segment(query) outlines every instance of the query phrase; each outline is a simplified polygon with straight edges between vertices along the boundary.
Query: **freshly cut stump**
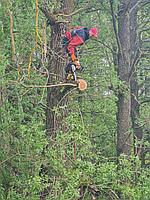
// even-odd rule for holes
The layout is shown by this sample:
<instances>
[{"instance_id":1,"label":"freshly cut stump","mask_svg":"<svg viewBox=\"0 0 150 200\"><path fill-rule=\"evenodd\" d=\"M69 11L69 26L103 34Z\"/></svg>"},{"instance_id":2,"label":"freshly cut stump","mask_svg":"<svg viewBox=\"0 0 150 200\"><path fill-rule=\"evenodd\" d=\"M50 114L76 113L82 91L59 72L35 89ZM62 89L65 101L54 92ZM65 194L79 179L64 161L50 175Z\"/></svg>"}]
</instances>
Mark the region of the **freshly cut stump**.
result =
<instances>
[{"instance_id":1,"label":"freshly cut stump","mask_svg":"<svg viewBox=\"0 0 150 200\"><path fill-rule=\"evenodd\" d=\"M81 79L78 79L77 81L79 90L82 91L83 91L87 88L87 84L85 80Z\"/></svg>"}]
</instances>

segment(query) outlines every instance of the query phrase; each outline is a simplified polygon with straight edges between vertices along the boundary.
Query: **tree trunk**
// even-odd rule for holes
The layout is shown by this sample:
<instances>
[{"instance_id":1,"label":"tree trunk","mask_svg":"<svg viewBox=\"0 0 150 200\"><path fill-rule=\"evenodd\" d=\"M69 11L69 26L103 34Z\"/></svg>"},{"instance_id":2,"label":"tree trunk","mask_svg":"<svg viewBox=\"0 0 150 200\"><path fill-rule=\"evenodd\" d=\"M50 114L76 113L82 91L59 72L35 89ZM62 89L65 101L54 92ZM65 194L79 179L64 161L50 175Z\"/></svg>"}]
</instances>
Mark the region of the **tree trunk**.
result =
<instances>
[{"instance_id":1,"label":"tree trunk","mask_svg":"<svg viewBox=\"0 0 150 200\"><path fill-rule=\"evenodd\" d=\"M62 43L62 39L64 35L65 30L68 26L68 24L61 23L56 21L51 21L51 37L49 45L49 60L48 69L49 73L48 84L55 84L60 82L63 78L65 63L66 62L63 56ZM58 106L64 104L67 102L66 98L63 102L61 100L67 88L62 92L59 88L48 88L47 91L47 100L46 121L46 125L47 135L50 136L54 136L61 123L63 115L62 113L62 116L58 118L56 112L58 111L59 113ZM74 7L74 0L64 0L62 3L62 9L59 11L69 15L72 11ZM64 20L70 22L70 16L69 16ZM61 101L61 104L59 104L60 102Z\"/></svg>"},{"instance_id":2,"label":"tree trunk","mask_svg":"<svg viewBox=\"0 0 150 200\"><path fill-rule=\"evenodd\" d=\"M118 75L120 80L122 81L123 85L120 86L118 93L118 100L117 105L118 109L117 116L117 154L118 156L123 153L127 155L130 155L131 149L130 147L131 143L130 122L131 99L130 95L129 82L130 61L130 20L128 14L130 1L128 0L121 0L118 16L118 36L119 42L118 63Z\"/></svg>"},{"instance_id":3,"label":"tree trunk","mask_svg":"<svg viewBox=\"0 0 150 200\"><path fill-rule=\"evenodd\" d=\"M121 0L120 3L118 17L118 39L119 43L118 60L118 75L123 84L119 89L118 94L118 100L117 104L118 108L117 119L117 152L118 156L123 153L130 156L132 143L131 130L131 116L133 120L135 118L134 113L134 108L138 108L136 100L137 94L136 76L134 75L135 71L135 67L138 61L139 54L137 38L137 8L136 3L137 5L138 0ZM135 119L133 124L135 130ZM133 95L130 94L133 93ZM131 99L132 96L132 101ZM139 133L139 128L138 131Z\"/></svg>"},{"instance_id":4,"label":"tree trunk","mask_svg":"<svg viewBox=\"0 0 150 200\"><path fill-rule=\"evenodd\" d=\"M63 26L59 23L54 23L51 27L51 40L49 46L49 52L48 50L49 58L48 70L49 72L48 85L50 84L54 84L59 83L63 76L64 63L62 57L63 56L61 48L61 43L63 30ZM47 88L47 101L46 120L46 126L47 134L50 136L54 134L57 128L58 123L55 117L55 112L59 102L61 98L60 89L58 88Z\"/></svg>"}]
</instances>

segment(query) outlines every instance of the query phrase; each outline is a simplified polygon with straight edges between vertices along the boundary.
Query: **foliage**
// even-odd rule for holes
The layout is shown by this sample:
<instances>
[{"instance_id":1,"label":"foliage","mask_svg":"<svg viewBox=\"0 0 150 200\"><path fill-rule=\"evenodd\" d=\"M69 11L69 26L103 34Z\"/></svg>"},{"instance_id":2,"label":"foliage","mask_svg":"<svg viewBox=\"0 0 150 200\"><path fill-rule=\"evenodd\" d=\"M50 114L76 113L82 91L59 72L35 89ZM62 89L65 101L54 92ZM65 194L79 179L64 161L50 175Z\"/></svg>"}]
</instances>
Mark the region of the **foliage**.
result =
<instances>
[{"instance_id":1,"label":"foliage","mask_svg":"<svg viewBox=\"0 0 150 200\"><path fill-rule=\"evenodd\" d=\"M55 138L50 138L46 135L45 126L46 94L46 88L29 88L26 86L37 85L46 85L47 79L45 75L47 71L47 60L42 61L42 55L43 27L44 17L39 10L39 26L38 47L35 51L35 1L11 0L7 2L3 0L0 4L0 106L0 188L0 200L39 200L42 193L45 189L49 192L44 199L59 200L74 200L79 198L79 188L84 185L86 189L84 199L90 200L91 196L88 186L93 185L99 190L99 200L115 199L130 200L146 200L150 199L150 182L149 178L150 170L145 166L141 166L141 160L133 155L130 159L123 155L118 158L116 156L116 140L117 136L116 117L117 108L116 105L117 97L115 91L110 90L111 84L116 88L124 89L124 83L120 82L117 76L116 67L114 63L114 53L116 56L116 43L112 23L108 1L90 1L88 8L76 14L73 18L73 25L85 25L89 27L96 26L100 28L100 35L97 41L91 41L80 48L81 64L85 67L82 76L88 83L88 89L83 93L77 92L73 92L69 95L68 114L63 120L61 129L57 131ZM142 88L148 83L144 81L149 79L149 74L142 69L147 65L148 59L144 54L136 69L138 72L138 82L141 87L141 94L139 100L141 102L140 113L140 123L144 131L144 145L149 148L149 132L150 128L149 119L149 109L148 100L149 96L142 92ZM8 12L9 8L12 12L13 20L13 28L15 39L15 45L18 63L13 63L11 59L10 29ZM53 13L57 12L61 6L62 1L47 1ZM148 12L147 6L138 12L139 22L142 20L147 20ZM81 1L77 1L77 8L84 8L89 1ZM29 57L32 56L30 74L30 78L28 75ZM54 109L57 115L65 108L65 106ZM47 46L50 38L50 30L47 26ZM116 12L119 1L115 1L114 9ZM142 37L147 37L149 33L145 31ZM20 64L21 70L19 75L18 64ZM143 28L140 24L138 32ZM148 47L144 45L140 49ZM39 1L40 6L43 1Z\"/></svg>"}]
</instances>

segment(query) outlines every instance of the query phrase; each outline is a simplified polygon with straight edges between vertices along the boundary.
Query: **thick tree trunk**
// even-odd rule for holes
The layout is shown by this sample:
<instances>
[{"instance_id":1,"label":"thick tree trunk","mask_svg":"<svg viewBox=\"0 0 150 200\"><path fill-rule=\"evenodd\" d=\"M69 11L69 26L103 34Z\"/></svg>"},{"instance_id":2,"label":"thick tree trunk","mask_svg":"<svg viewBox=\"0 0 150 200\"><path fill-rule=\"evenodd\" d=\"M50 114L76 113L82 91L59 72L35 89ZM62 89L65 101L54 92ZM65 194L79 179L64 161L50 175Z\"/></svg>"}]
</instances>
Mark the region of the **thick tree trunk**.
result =
<instances>
[{"instance_id":1,"label":"thick tree trunk","mask_svg":"<svg viewBox=\"0 0 150 200\"><path fill-rule=\"evenodd\" d=\"M130 1L128 0L121 0L118 17L118 38L119 42L118 63L118 75L124 86L120 86L118 93L118 100L117 105L118 109L117 118L117 154L118 156L123 153L127 155L130 155L131 149L130 147L131 143L130 122L131 99L130 95L129 82L130 61L130 20L128 14Z\"/></svg>"},{"instance_id":2,"label":"thick tree trunk","mask_svg":"<svg viewBox=\"0 0 150 200\"><path fill-rule=\"evenodd\" d=\"M48 66L49 75L48 84L55 84L60 82L63 78L64 69L66 60L65 62L63 55L62 43L62 39L66 28L68 27L68 23L62 23L54 21L51 21L51 37L49 45L49 68ZM60 88L48 88L47 91L47 100L46 121L46 125L47 135L50 136L54 136L60 125L62 121L63 113L61 117L57 117L56 111L60 112L59 111L57 106L64 104L68 101L66 100L62 101L61 100L63 96L65 92L64 91L68 91L67 90L66 88L63 92L61 90L60 92ZM64 20L70 22L70 18L69 14L73 11L74 7L74 0L65 0L63 1L59 1L62 3L62 7L60 11L63 17L62 11L64 14L68 14L68 17ZM59 103L61 101L60 105Z\"/></svg>"},{"instance_id":3,"label":"thick tree trunk","mask_svg":"<svg viewBox=\"0 0 150 200\"><path fill-rule=\"evenodd\" d=\"M119 79L123 82L124 86L119 88L119 92L117 106L118 106L117 121L117 152L118 156L123 153L130 156L132 143L131 126L131 116L132 118L132 122L134 130L138 135L140 130L135 124L135 111L138 115L138 107L137 103L138 103L136 98L138 89L136 84L135 67L137 63L139 54L138 48L137 37L137 8L136 3L137 5L138 0L121 0L120 3L118 18L118 39L119 43L118 62L118 73Z\"/></svg>"},{"instance_id":4,"label":"thick tree trunk","mask_svg":"<svg viewBox=\"0 0 150 200\"><path fill-rule=\"evenodd\" d=\"M59 83L63 76L64 64L62 57L63 59L63 57L61 45L63 30L64 27L59 23L54 23L51 27L51 42L50 40L48 55L49 53L49 65L48 69L49 73L48 84L54 84ZM58 124L55 113L56 109L61 98L61 93L59 88L47 88L47 101L46 120L46 126L47 134L50 136L54 134L57 128Z\"/></svg>"}]
</instances>

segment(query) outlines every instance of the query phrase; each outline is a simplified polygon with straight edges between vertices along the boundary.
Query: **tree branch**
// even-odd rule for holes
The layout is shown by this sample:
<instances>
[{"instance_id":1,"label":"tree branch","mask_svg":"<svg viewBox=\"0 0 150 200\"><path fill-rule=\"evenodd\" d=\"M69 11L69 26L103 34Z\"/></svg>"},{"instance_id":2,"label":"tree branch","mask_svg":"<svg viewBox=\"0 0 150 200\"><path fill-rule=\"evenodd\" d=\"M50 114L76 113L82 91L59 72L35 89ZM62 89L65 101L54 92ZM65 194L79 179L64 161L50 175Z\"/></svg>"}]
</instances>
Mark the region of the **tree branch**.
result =
<instances>
[{"instance_id":1,"label":"tree branch","mask_svg":"<svg viewBox=\"0 0 150 200\"><path fill-rule=\"evenodd\" d=\"M112 47L107 44L102 42L103 41L97 40L96 41L101 44L105 47L109 49L112 53L115 52L115 51L111 48Z\"/></svg>"},{"instance_id":2,"label":"tree branch","mask_svg":"<svg viewBox=\"0 0 150 200\"><path fill-rule=\"evenodd\" d=\"M57 87L66 86L70 86L77 87L77 84L69 83L62 83L51 85L30 85L28 86L21 83L22 86L26 88L48 88Z\"/></svg>"},{"instance_id":3,"label":"tree branch","mask_svg":"<svg viewBox=\"0 0 150 200\"><path fill-rule=\"evenodd\" d=\"M76 10L73 12L69 14L61 13L56 14L55 17L61 16L66 17L70 17L82 11L88 9L86 8L79 8L81 9Z\"/></svg>"},{"instance_id":4,"label":"tree branch","mask_svg":"<svg viewBox=\"0 0 150 200\"><path fill-rule=\"evenodd\" d=\"M119 52L121 52L121 47L118 35L118 33L116 25L116 20L113 8L113 0L109 0L111 12L113 24L113 27L116 39L118 47Z\"/></svg>"}]
</instances>

